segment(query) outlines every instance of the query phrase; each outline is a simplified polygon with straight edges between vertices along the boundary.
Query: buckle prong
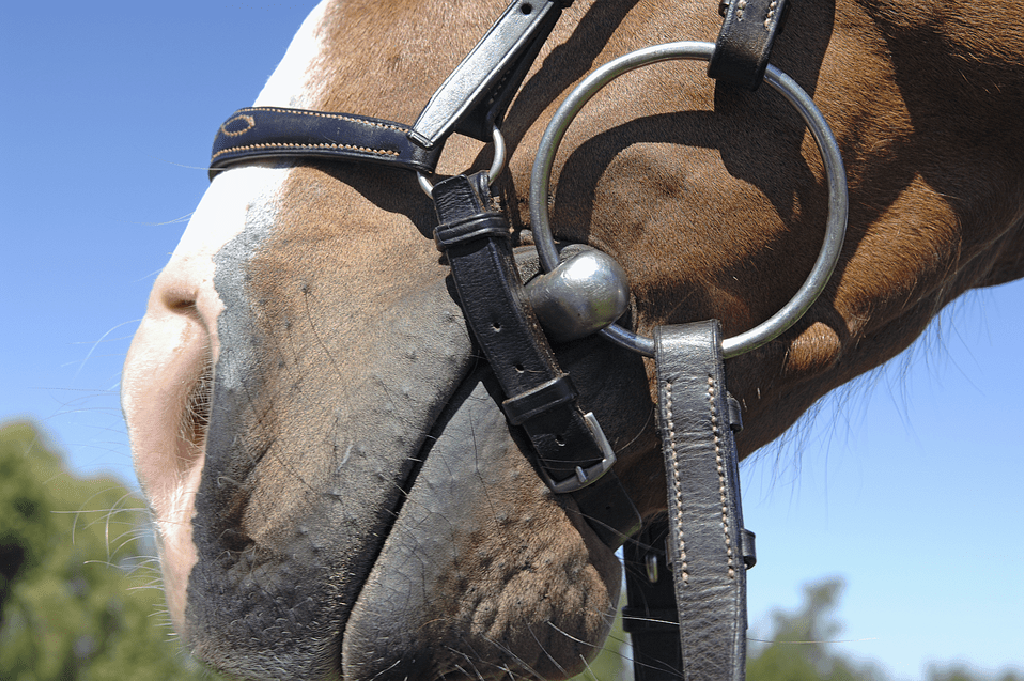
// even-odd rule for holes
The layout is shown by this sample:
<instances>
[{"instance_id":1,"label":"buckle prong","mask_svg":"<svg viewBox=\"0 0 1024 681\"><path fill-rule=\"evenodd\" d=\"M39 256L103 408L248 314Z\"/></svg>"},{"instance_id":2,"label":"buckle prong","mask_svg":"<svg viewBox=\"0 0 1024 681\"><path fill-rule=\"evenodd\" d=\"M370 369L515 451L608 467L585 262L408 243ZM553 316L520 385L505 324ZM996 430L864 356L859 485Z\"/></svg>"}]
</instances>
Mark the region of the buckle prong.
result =
<instances>
[{"instance_id":1,"label":"buckle prong","mask_svg":"<svg viewBox=\"0 0 1024 681\"><path fill-rule=\"evenodd\" d=\"M574 493L595 482L599 479L616 463L617 459L599 423L591 411L584 415L594 440L604 457L602 461L584 469L580 466L576 467L575 475L560 482L556 482L544 473L545 480L552 491L559 494Z\"/></svg>"}]
</instances>

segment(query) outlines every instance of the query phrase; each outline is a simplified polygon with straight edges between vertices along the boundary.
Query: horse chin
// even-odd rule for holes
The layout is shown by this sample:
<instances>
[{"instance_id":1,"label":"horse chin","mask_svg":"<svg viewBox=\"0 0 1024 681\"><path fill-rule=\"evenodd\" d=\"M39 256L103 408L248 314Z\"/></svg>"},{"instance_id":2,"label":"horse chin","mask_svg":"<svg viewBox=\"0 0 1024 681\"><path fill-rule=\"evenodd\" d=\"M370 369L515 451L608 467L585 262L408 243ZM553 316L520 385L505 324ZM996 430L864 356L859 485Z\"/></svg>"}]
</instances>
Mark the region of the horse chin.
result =
<instances>
[{"instance_id":1,"label":"horse chin","mask_svg":"<svg viewBox=\"0 0 1024 681\"><path fill-rule=\"evenodd\" d=\"M391 526L353 538L341 528L333 538L329 524L312 516L331 516L322 508L295 523L275 523L258 530L251 520L223 530L218 559L201 561L190 577L187 634L196 656L217 668L245 678L386 679L494 678L509 675L556 679L577 674L601 646L616 612L621 571L614 553L562 506L574 503L549 493L511 433L496 400L499 389L488 367L470 372L433 425L396 507L382 510L391 517ZM265 488L250 495L249 506L260 507L269 492ZM350 551L355 541L362 542L362 551Z\"/></svg>"},{"instance_id":2,"label":"horse chin","mask_svg":"<svg viewBox=\"0 0 1024 681\"><path fill-rule=\"evenodd\" d=\"M615 555L585 526L576 526L539 478L512 438L498 405L499 389L488 369L471 373L439 420L422 465L346 624L341 658L344 679L392 678L409 679L515 676L562 678L578 672L599 647L615 615L621 571Z\"/></svg>"},{"instance_id":3,"label":"horse chin","mask_svg":"<svg viewBox=\"0 0 1024 681\"><path fill-rule=\"evenodd\" d=\"M499 390L488 368L472 369L472 352L461 316L440 283L394 299L389 332L357 344L345 338L345 320L318 327L317 343L304 346L280 331L284 314L262 305L258 319L247 303L260 283L230 286L224 274L217 285L226 306L217 323L223 348L216 362L204 464L195 499L192 532L197 558L189 575L182 635L199 659L242 678L374 679L490 678L510 674L552 679L573 675L599 648L615 615L621 571L613 552L564 510L573 501L555 498L541 482L499 408ZM321 352L353 371L344 378L317 370ZM310 295L304 318L318 318ZM342 364L354 354L360 362ZM325 311L334 303L324 296Z\"/></svg>"}]
</instances>

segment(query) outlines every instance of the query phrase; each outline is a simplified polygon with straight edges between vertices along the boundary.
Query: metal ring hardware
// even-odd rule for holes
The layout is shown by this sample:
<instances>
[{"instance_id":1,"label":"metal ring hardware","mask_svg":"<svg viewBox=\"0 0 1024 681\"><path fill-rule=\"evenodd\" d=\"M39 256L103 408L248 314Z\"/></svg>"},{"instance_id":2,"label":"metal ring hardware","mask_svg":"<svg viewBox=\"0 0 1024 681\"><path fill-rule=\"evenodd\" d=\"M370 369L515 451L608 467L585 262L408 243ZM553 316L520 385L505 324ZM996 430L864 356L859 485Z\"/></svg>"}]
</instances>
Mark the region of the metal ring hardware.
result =
<instances>
[{"instance_id":1,"label":"metal ring hardware","mask_svg":"<svg viewBox=\"0 0 1024 681\"><path fill-rule=\"evenodd\" d=\"M492 186L496 178L505 167L506 160L506 145L499 128L496 125L492 127L492 140L494 145L494 149L492 163L488 173L488 184ZM418 172L417 177L420 188L428 197L432 198L433 184L422 172Z\"/></svg>"},{"instance_id":2,"label":"metal ring hardware","mask_svg":"<svg viewBox=\"0 0 1024 681\"><path fill-rule=\"evenodd\" d=\"M848 194L845 173L837 143L826 121L809 96L794 80L769 64L764 79L800 113L811 132L822 156L827 178L829 211L824 242L812 270L802 286L786 305L760 325L723 341L723 355L727 358L743 354L776 338L802 317L824 288L838 261L847 225L848 211ZM531 174L530 201L531 227L543 269L549 272L558 265L558 256L549 223L548 194L550 174L559 144L571 122L593 95L614 79L639 67L662 61L681 59L710 61L716 44L686 41L653 46L631 52L600 67L578 85L562 102L544 132ZM653 339L639 336L615 323L599 331L606 339L651 358L655 352Z\"/></svg>"}]
</instances>

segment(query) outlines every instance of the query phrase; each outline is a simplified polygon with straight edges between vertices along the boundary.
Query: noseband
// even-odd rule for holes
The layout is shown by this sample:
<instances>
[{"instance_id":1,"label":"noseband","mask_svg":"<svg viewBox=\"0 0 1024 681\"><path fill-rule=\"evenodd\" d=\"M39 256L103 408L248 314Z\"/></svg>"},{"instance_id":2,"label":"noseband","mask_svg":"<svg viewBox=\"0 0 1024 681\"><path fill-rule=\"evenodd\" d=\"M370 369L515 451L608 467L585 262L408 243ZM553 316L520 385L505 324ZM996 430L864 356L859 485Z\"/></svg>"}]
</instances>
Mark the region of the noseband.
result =
<instances>
[{"instance_id":1,"label":"noseband","mask_svg":"<svg viewBox=\"0 0 1024 681\"><path fill-rule=\"evenodd\" d=\"M413 126L352 114L263 107L238 110L217 132L210 169L211 176L233 164L259 158L308 157L348 162L365 161L418 172L421 187L433 199L438 219L435 244L446 255L460 306L506 397L501 405L509 421L528 434L539 474L554 493L572 495L581 518L613 549L624 544L628 604L623 611L625 627L632 635L637 681L743 681L746 639L745 571L755 563L754 535L743 527L737 453L732 433L742 428L739 404L728 394L724 361L773 340L800 319L822 291L838 261L847 223L847 191L842 163L834 137L808 95L789 77L768 64L772 45L788 11L788 0L732 0L719 6L725 20L716 43L674 42L634 51L595 70L568 95L545 130L531 174L530 223L543 272L524 286L515 262L507 219L493 208L489 185L503 169L504 152L499 123L568 0L514 1L434 94ZM722 340L718 320L655 328L654 338L643 338L616 324L630 300L624 272L609 256L590 248L557 249L549 225L547 198L550 171L561 139L576 115L596 92L623 73L653 63L672 59L708 60L710 76L754 91L764 80L802 115L822 153L830 196L826 238L810 275L792 299L767 321L740 335ZM595 333L656 361L658 421L663 444L668 492L668 515L644 523L611 467L617 460L595 416L581 408L570 376L561 370L547 339L568 341ZM430 181L446 139L454 132L496 143L491 171Z\"/></svg>"}]
</instances>

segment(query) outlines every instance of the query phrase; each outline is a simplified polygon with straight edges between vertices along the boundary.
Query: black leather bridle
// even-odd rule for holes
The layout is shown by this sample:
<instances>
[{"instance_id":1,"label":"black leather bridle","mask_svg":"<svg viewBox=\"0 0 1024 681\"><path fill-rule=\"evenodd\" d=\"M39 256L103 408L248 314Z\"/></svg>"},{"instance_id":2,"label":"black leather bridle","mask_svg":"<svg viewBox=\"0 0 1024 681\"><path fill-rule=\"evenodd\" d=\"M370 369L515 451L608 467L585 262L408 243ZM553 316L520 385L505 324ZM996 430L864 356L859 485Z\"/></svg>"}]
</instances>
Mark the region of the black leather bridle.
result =
<instances>
[{"instance_id":1,"label":"black leather bridle","mask_svg":"<svg viewBox=\"0 0 1024 681\"><path fill-rule=\"evenodd\" d=\"M230 165L254 159L303 157L384 164L419 173L421 185L433 199L438 219L434 240L449 262L459 304L507 399L501 403L508 420L529 435L538 472L554 493L571 495L580 514L601 540L614 549L624 544L628 604L623 611L625 627L633 637L635 674L638 681L743 679L746 641L745 571L755 563L754 535L743 526L734 431L741 429L740 405L727 394L724 360L777 337L803 314L823 288L837 260L846 224L846 190L841 161L825 121L799 86L768 65L772 44L785 19L789 0L730 0L719 7L725 19L716 43L674 43L632 52L595 71L566 98L545 133L531 179L531 223L544 271L558 271L562 265L547 224L547 179L564 128L595 91L622 73L655 61L682 58L708 59L710 76L754 91L765 79L803 114L822 150L829 179L830 223L825 245L807 282L785 308L751 332L722 341L718 320L656 328L653 341L611 324L625 311L622 305L599 320L583 319L562 340L598 331L611 340L655 359L658 388L658 420L665 454L669 513L643 522L612 468L616 458L595 417L581 408L570 376L561 370L543 329L554 334L551 313L539 320L534 308L544 308L523 284L514 259L508 220L493 208L489 185L502 167L498 159L490 171L430 181L446 140L453 132L496 143L495 159L503 157L500 123L535 58L569 0L514 0L472 51L436 91L413 126L353 114L266 107L240 109L217 131L210 168L211 177Z\"/></svg>"}]
</instances>

